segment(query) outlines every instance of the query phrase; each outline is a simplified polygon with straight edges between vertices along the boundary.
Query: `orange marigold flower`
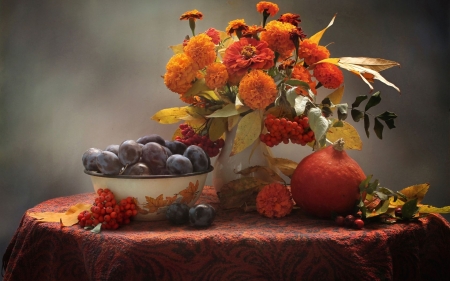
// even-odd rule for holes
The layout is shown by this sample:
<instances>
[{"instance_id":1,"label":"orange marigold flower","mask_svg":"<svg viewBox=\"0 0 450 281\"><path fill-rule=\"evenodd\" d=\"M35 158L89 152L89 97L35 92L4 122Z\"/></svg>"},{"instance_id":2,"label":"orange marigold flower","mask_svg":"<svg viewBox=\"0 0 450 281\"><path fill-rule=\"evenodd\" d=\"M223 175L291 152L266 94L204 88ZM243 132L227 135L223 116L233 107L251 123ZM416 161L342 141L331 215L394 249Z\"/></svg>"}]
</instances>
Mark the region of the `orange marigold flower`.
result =
<instances>
[{"instance_id":1,"label":"orange marigold flower","mask_svg":"<svg viewBox=\"0 0 450 281\"><path fill-rule=\"evenodd\" d=\"M223 59L223 63L227 68L229 73L235 73L241 76L247 72L249 68L256 69L268 69L274 65L274 52L269 48L266 42L257 40L252 38L246 38L244 37L230 45L226 50Z\"/></svg>"},{"instance_id":2,"label":"orange marigold flower","mask_svg":"<svg viewBox=\"0 0 450 281\"><path fill-rule=\"evenodd\" d=\"M226 67L226 66L221 63L211 63L206 69L205 82L207 86L211 89L219 88L223 86L227 83L228 77L228 73Z\"/></svg>"},{"instance_id":3,"label":"orange marigold flower","mask_svg":"<svg viewBox=\"0 0 450 281\"><path fill-rule=\"evenodd\" d=\"M300 44L299 53L299 57L304 59L304 60L307 65L311 65L319 61L330 57L330 53L328 49L326 47L317 45L317 44L310 41L310 39L304 39Z\"/></svg>"},{"instance_id":4,"label":"orange marigold flower","mask_svg":"<svg viewBox=\"0 0 450 281\"><path fill-rule=\"evenodd\" d=\"M291 212L294 204L292 200L291 194L287 187L279 183L271 183L271 184L264 186L262 190L258 194L256 200L256 207L258 212L263 215L270 218L277 217L275 218L280 218L285 216Z\"/></svg>"},{"instance_id":5,"label":"orange marigold flower","mask_svg":"<svg viewBox=\"0 0 450 281\"><path fill-rule=\"evenodd\" d=\"M192 58L197 65L199 70L210 64L214 62L216 57L215 45L209 36L203 33L196 36L192 37L184 48L184 53L188 56Z\"/></svg>"},{"instance_id":6,"label":"orange marigold flower","mask_svg":"<svg viewBox=\"0 0 450 281\"><path fill-rule=\"evenodd\" d=\"M278 21L283 22L289 23L297 27L300 22L301 22L300 15L291 13L284 13L286 14L282 14L278 20Z\"/></svg>"},{"instance_id":7,"label":"orange marigold flower","mask_svg":"<svg viewBox=\"0 0 450 281\"><path fill-rule=\"evenodd\" d=\"M265 27L266 31L261 32L260 36L262 41L266 41L271 49L276 52L280 54L280 59L282 60L290 56L292 52L295 48L294 44L290 38L290 34L296 30L296 27L288 23L277 21L270 21Z\"/></svg>"},{"instance_id":8,"label":"orange marigold flower","mask_svg":"<svg viewBox=\"0 0 450 281\"><path fill-rule=\"evenodd\" d=\"M220 36L219 31L218 31L214 28L209 28L206 32L205 30L205 34L209 36L214 44L219 44L220 40Z\"/></svg>"},{"instance_id":9,"label":"orange marigold flower","mask_svg":"<svg viewBox=\"0 0 450 281\"><path fill-rule=\"evenodd\" d=\"M236 32L240 32L241 33L244 31L248 30L248 26L245 23L244 19L239 19L231 21L230 21L226 29L226 33L231 36L233 34Z\"/></svg>"},{"instance_id":10,"label":"orange marigold flower","mask_svg":"<svg viewBox=\"0 0 450 281\"><path fill-rule=\"evenodd\" d=\"M239 86L239 96L243 103L252 109L263 109L265 108L274 101L277 95L277 88L275 83L273 79L267 74L261 70L252 70L241 79Z\"/></svg>"},{"instance_id":11,"label":"orange marigold flower","mask_svg":"<svg viewBox=\"0 0 450 281\"><path fill-rule=\"evenodd\" d=\"M166 66L166 72L164 76L164 82L167 87L172 91L181 94L187 92L192 85L191 83L195 78L198 70L197 66L193 60L184 53L180 53L173 56L168 62Z\"/></svg>"},{"instance_id":12,"label":"orange marigold flower","mask_svg":"<svg viewBox=\"0 0 450 281\"><path fill-rule=\"evenodd\" d=\"M186 20L193 19L195 21L197 19L202 20L203 16L203 14L197 10L191 10L193 11L188 11L184 13L180 16L180 20Z\"/></svg>"},{"instance_id":13,"label":"orange marigold flower","mask_svg":"<svg viewBox=\"0 0 450 281\"><path fill-rule=\"evenodd\" d=\"M342 71L335 65L330 63L321 63L316 65L315 66L313 72L315 78L326 88L331 89L335 89L339 87L343 82L344 79Z\"/></svg>"},{"instance_id":14,"label":"orange marigold flower","mask_svg":"<svg viewBox=\"0 0 450 281\"><path fill-rule=\"evenodd\" d=\"M271 2L265 1L261 1L256 5L257 11L260 13L264 13L262 12L267 11L265 12L271 15L269 16L274 16L279 10L279 9L278 5Z\"/></svg>"},{"instance_id":15,"label":"orange marigold flower","mask_svg":"<svg viewBox=\"0 0 450 281\"><path fill-rule=\"evenodd\" d=\"M310 73L306 68L299 64L296 64L293 70L291 77L295 79L303 81L309 84L309 86L314 94L317 95L316 85L316 81L312 81L312 77ZM296 88L296 90L297 94L302 94L306 96L308 95L308 94L306 90L300 87Z\"/></svg>"}]
</instances>

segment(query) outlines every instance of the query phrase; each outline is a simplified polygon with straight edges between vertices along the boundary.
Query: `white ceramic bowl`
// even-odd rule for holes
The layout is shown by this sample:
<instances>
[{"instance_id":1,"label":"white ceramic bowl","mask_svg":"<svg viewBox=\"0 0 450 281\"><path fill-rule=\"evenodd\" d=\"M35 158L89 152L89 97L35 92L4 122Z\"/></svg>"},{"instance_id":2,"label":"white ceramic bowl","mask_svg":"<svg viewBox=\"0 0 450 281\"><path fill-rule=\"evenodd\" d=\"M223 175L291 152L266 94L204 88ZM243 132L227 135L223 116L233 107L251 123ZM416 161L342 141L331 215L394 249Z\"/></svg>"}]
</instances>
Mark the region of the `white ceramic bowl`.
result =
<instances>
[{"instance_id":1,"label":"white ceramic bowl","mask_svg":"<svg viewBox=\"0 0 450 281\"><path fill-rule=\"evenodd\" d=\"M171 203L178 202L186 203L190 208L194 205L200 196L204 186L208 173L212 171L213 167L211 165L207 171L174 176L175 175L139 176L127 176L123 175L113 176L106 175L99 173L85 170L84 172L90 176L95 192L101 188L111 190L115 196L116 200L119 201L130 196L134 198L137 205L138 213L134 218L135 220L146 221L162 220L166 219L165 214L167 208Z\"/></svg>"}]
</instances>

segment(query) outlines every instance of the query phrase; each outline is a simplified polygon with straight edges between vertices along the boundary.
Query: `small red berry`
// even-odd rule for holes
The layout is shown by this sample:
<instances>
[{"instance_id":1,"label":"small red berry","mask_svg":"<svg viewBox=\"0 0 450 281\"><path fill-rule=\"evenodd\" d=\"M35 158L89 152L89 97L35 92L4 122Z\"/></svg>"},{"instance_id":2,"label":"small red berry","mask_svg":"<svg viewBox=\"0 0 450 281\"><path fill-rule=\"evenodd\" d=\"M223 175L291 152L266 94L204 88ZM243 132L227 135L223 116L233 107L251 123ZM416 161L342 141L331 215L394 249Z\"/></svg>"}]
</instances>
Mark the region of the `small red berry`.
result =
<instances>
[{"instance_id":1,"label":"small red berry","mask_svg":"<svg viewBox=\"0 0 450 281\"><path fill-rule=\"evenodd\" d=\"M355 217L352 215L347 215L344 220L344 225L348 227L352 227L353 224L355 220Z\"/></svg>"},{"instance_id":2,"label":"small red berry","mask_svg":"<svg viewBox=\"0 0 450 281\"><path fill-rule=\"evenodd\" d=\"M402 209L403 208L399 207L395 209L395 216L401 218L402 216Z\"/></svg>"},{"instance_id":3,"label":"small red berry","mask_svg":"<svg viewBox=\"0 0 450 281\"><path fill-rule=\"evenodd\" d=\"M335 219L336 224L339 226L344 226L344 220L345 220L343 216L337 216Z\"/></svg>"},{"instance_id":4,"label":"small red berry","mask_svg":"<svg viewBox=\"0 0 450 281\"><path fill-rule=\"evenodd\" d=\"M357 229L362 229L364 226L364 221L361 219L355 219L354 222L354 227Z\"/></svg>"}]
</instances>

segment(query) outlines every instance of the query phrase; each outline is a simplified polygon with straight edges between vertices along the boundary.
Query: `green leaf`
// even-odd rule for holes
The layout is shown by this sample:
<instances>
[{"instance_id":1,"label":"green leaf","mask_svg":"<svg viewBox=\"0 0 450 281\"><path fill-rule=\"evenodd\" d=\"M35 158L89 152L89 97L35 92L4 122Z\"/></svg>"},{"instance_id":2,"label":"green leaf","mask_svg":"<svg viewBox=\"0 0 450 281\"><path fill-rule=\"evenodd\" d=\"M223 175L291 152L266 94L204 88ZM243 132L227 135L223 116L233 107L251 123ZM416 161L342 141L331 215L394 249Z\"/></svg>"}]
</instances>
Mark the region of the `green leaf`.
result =
<instances>
[{"instance_id":1,"label":"green leaf","mask_svg":"<svg viewBox=\"0 0 450 281\"><path fill-rule=\"evenodd\" d=\"M331 116L332 114L332 110L328 107L323 107L322 110L322 114L325 115L323 116L327 118Z\"/></svg>"},{"instance_id":2,"label":"green leaf","mask_svg":"<svg viewBox=\"0 0 450 281\"><path fill-rule=\"evenodd\" d=\"M364 113L361 111L357 109L352 109L351 112L351 114L353 121L357 122L361 121L359 120L364 117Z\"/></svg>"},{"instance_id":3,"label":"green leaf","mask_svg":"<svg viewBox=\"0 0 450 281\"><path fill-rule=\"evenodd\" d=\"M327 119L322 115L322 111L318 108L312 108L308 113L308 121L317 141L321 141L321 139L325 136L327 131L329 127L329 123Z\"/></svg>"},{"instance_id":4,"label":"green leaf","mask_svg":"<svg viewBox=\"0 0 450 281\"><path fill-rule=\"evenodd\" d=\"M291 79L285 82L285 84L292 86L299 86L307 90L311 88L310 87L309 84L303 81L295 79Z\"/></svg>"},{"instance_id":5,"label":"green leaf","mask_svg":"<svg viewBox=\"0 0 450 281\"><path fill-rule=\"evenodd\" d=\"M415 198L405 203L402 207L402 218L405 219L412 219L417 212L418 212L419 208L417 205L417 198Z\"/></svg>"},{"instance_id":6,"label":"green leaf","mask_svg":"<svg viewBox=\"0 0 450 281\"><path fill-rule=\"evenodd\" d=\"M376 134L379 139L382 139L382 132L384 127L382 123L378 120L378 118L374 117L375 121L374 130Z\"/></svg>"},{"instance_id":7,"label":"green leaf","mask_svg":"<svg viewBox=\"0 0 450 281\"><path fill-rule=\"evenodd\" d=\"M395 113L386 111L384 113L380 114L377 116L376 117L384 121L388 127L390 129L395 128L394 121L395 118L397 118L397 116Z\"/></svg>"},{"instance_id":8,"label":"green leaf","mask_svg":"<svg viewBox=\"0 0 450 281\"><path fill-rule=\"evenodd\" d=\"M300 95L295 98L294 106L294 110L295 110L297 116L304 114L306 106L307 106L308 102L310 102L310 100L308 97L302 96Z\"/></svg>"},{"instance_id":9,"label":"green leaf","mask_svg":"<svg viewBox=\"0 0 450 281\"><path fill-rule=\"evenodd\" d=\"M237 115L248 110L249 110L249 108L245 106L243 106L238 109L235 108L237 107L233 104L228 104L222 108L217 110L211 114L206 116L207 117L211 118L218 117L229 117L235 115Z\"/></svg>"},{"instance_id":10,"label":"green leaf","mask_svg":"<svg viewBox=\"0 0 450 281\"><path fill-rule=\"evenodd\" d=\"M92 232L98 234L101 232L101 227L102 223L100 223L96 225L91 231Z\"/></svg>"},{"instance_id":11,"label":"green leaf","mask_svg":"<svg viewBox=\"0 0 450 281\"><path fill-rule=\"evenodd\" d=\"M381 214L386 213L389 208L389 200L385 200L387 201L383 201L383 203L378 205L374 212L371 212L366 215L367 218L377 216Z\"/></svg>"},{"instance_id":12,"label":"green leaf","mask_svg":"<svg viewBox=\"0 0 450 281\"><path fill-rule=\"evenodd\" d=\"M370 98L368 102L365 107L365 111L367 111L374 106L375 106L380 103L381 99L380 92L375 92Z\"/></svg>"},{"instance_id":13,"label":"green leaf","mask_svg":"<svg viewBox=\"0 0 450 281\"><path fill-rule=\"evenodd\" d=\"M352 108L354 108L358 107L361 103L363 101L367 99L368 98L367 95L361 95L357 97L356 97L355 101L352 104Z\"/></svg>"},{"instance_id":14,"label":"green leaf","mask_svg":"<svg viewBox=\"0 0 450 281\"><path fill-rule=\"evenodd\" d=\"M346 103L342 104L338 104L336 105L338 114L338 119L341 120L345 120L347 118L348 114L347 112L348 108L348 104Z\"/></svg>"},{"instance_id":15,"label":"green leaf","mask_svg":"<svg viewBox=\"0 0 450 281\"><path fill-rule=\"evenodd\" d=\"M370 134L369 132L370 122L369 116L366 114L364 114L364 127L367 138L369 138Z\"/></svg>"},{"instance_id":16,"label":"green leaf","mask_svg":"<svg viewBox=\"0 0 450 281\"><path fill-rule=\"evenodd\" d=\"M191 97L196 96L201 92L210 90L209 87L207 87L205 83L205 79L198 79L192 86L183 96L186 97Z\"/></svg>"},{"instance_id":17,"label":"green leaf","mask_svg":"<svg viewBox=\"0 0 450 281\"><path fill-rule=\"evenodd\" d=\"M374 182L370 183L369 184L366 189L368 194L373 194L374 192L377 188L379 184L379 180L377 178Z\"/></svg>"},{"instance_id":18,"label":"green leaf","mask_svg":"<svg viewBox=\"0 0 450 281\"><path fill-rule=\"evenodd\" d=\"M366 185L367 187L369 183L373 176L374 175L370 175L368 176L360 183L359 188L360 192L362 192L366 191Z\"/></svg>"}]
</instances>

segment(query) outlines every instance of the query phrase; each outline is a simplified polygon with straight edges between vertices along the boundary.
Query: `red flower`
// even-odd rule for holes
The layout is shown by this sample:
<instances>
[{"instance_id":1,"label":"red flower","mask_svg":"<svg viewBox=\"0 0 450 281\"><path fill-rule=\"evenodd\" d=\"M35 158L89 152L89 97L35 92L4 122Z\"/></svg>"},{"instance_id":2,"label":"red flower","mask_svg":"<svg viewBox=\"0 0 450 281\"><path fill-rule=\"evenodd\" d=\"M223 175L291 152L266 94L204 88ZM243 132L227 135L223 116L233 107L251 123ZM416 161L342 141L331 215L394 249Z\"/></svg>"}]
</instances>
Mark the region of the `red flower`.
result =
<instances>
[{"instance_id":1,"label":"red flower","mask_svg":"<svg viewBox=\"0 0 450 281\"><path fill-rule=\"evenodd\" d=\"M274 65L274 52L269 48L266 42L250 38L241 38L240 40L229 46L225 52L223 62L227 68L228 72L232 75L243 76L250 68L255 69L268 69Z\"/></svg>"},{"instance_id":2,"label":"red flower","mask_svg":"<svg viewBox=\"0 0 450 281\"><path fill-rule=\"evenodd\" d=\"M317 80L326 88L331 89L335 89L339 87L343 82L344 79L342 71L335 65L330 63L322 63L315 65L313 72L314 75Z\"/></svg>"},{"instance_id":3,"label":"red flower","mask_svg":"<svg viewBox=\"0 0 450 281\"><path fill-rule=\"evenodd\" d=\"M220 36L219 31L213 28L209 28L209 29L205 31L205 34L209 36L212 40L213 43L217 45L220 41Z\"/></svg>"}]
</instances>

